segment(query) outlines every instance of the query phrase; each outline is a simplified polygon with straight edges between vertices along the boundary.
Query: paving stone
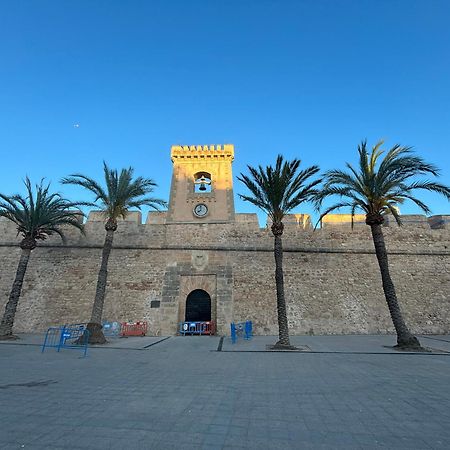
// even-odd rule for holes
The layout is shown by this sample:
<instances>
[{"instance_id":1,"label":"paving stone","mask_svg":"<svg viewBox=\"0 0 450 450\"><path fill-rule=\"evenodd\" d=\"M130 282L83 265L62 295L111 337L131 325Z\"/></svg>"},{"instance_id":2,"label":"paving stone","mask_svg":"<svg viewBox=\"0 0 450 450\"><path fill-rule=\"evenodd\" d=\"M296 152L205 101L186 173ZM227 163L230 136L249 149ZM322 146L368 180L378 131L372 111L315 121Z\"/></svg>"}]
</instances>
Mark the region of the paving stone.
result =
<instances>
[{"instance_id":1,"label":"paving stone","mask_svg":"<svg viewBox=\"0 0 450 450\"><path fill-rule=\"evenodd\" d=\"M66 448L101 449L202 449L351 449L447 449L450 442L450 388L448 382L450 356L444 354L428 355L368 352L370 347L383 345L387 338L363 340L358 336L340 336L337 343L329 337L310 337L310 348L338 349L333 353L306 353L218 352L210 339L172 338L144 350L103 348L91 348L87 358L80 358L77 351L40 353L40 347L32 345L0 345L0 443L0 449L20 449L21 445L33 450ZM343 348L359 349L357 353L339 352Z\"/></svg>"}]
</instances>

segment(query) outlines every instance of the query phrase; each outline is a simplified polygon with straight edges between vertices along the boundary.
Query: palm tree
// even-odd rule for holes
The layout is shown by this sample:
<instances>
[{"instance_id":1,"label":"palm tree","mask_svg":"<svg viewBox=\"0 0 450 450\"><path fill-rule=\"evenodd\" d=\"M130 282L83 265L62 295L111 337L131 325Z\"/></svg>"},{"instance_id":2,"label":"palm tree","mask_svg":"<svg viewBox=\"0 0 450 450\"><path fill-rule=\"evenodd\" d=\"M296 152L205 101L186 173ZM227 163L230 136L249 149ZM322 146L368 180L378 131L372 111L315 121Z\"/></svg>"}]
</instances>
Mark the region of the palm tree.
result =
<instances>
[{"instance_id":1,"label":"palm tree","mask_svg":"<svg viewBox=\"0 0 450 450\"><path fill-rule=\"evenodd\" d=\"M55 233L60 236L64 243L65 239L62 226L72 226L84 232L82 224L79 220L81 212L77 209L81 204L71 202L63 198L57 193L49 193L50 184L44 186L44 179L35 188L34 193L31 182L27 176L24 182L27 193L26 198L19 194L8 196L0 194L0 217L4 217L13 222L17 227L18 234L22 237L20 244L21 254L16 274L0 325L0 339L16 339L12 332L16 311L22 288L24 278L32 250L35 249L39 240L44 240Z\"/></svg>"},{"instance_id":2,"label":"palm tree","mask_svg":"<svg viewBox=\"0 0 450 450\"><path fill-rule=\"evenodd\" d=\"M247 166L251 176L241 174L238 178L250 191L252 195L239 195L244 201L248 201L267 213L272 222L271 228L274 238L275 275L276 287L278 321L279 331L279 340L272 348L289 349L295 349L290 343L284 291L282 234L284 229L283 220L284 216L302 203L313 199L317 193L315 187L322 180L309 181L310 177L316 174L319 170L319 166L312 166L304 170L298 171L300 164L300 160L284 161L282 155L278 155L275 167L269 166L256 168Z\"/></svg>"},{"instance_id":3,"label":"palm tree","mask_svg":"<svg viewBox=\"0 0 450 450\"><path fill-rule=\"evenodd\" d=\"M95 199L91 206L98 206L98 201L104 215L106 235L102 253L102 259L97 281L96 292L90 320L87 327L90 332L89 342L95 344L104 344L106 340L103 334L101 324L107 279L107 272L108 262L112 247L114 234L117 228L118 217L126 218L130 208L140 208L145 205L157 210L159 206L166 206L166 202L156 198L145 196L151 193L156 185L154 181L146 178L138 177L133 180L134 168L122 169L119 175L117 170L110 169L104 161L104 173L106 190L94 180L82 174L73 174L60 180L64 184L73 184L83 187L95 195Z\"/></svg>"},{"instance_id":4,"label":"palm tree","mask_svg":"<svg viewBox=\"0 0 450 450\"><path fill-rule=\"evenodd\" d=\"M316 205L318 210L325 199L331 196L338 196L341 200L336 204L328 208L320 215L320 220L327 214L336 209L346 207L350 208L353 222L353 217L358 208L366 213L366 224L370 226L377 258L380 269L384 294L397 335L397 349L422 349L418 340L410 331L406 325L401 312L394 285L389 272L388 258L382 228L385 214L391 213L399 226L403 224L396 206L409 199L413 202L427 214L431 212L427 206L415 196L414 191L419 190L431 191L441 194L450 200L450 188L441 184L427 180L414 180L418 175L429 175L438 176L439 170L412 152L411 147L396 145L389 150L378 164L379 159L384 152L381 148L383 141L379 141L372 149L370 155L367 149L367 144L364 140L358 147L359 159L359 166L356 170L349 163L345 163L349 171L333 170L326 172L323 188L316 197Z\"/></svg>"}]
</instances>

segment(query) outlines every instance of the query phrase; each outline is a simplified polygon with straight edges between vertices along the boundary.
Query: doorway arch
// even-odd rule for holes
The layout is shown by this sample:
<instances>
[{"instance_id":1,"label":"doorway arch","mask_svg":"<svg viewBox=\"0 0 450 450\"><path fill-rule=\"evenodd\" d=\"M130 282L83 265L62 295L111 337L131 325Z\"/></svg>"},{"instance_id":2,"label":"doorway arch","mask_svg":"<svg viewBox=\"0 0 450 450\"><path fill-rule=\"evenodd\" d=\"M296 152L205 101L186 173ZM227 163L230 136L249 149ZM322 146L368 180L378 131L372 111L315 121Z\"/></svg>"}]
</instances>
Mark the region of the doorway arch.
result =
<instances>
[{"instance_id":1,"label":"doorway arch","mask_svg":"<svg viewBox=\"0 0 450 450\"><path fill-rule=\"evenodd\" d=\"M197 289L190 292L186 299L185 318L186 322L190 321L195 322L204 322L211 321L211 298L209 294L205 291L201 289Z\"/></svg>"}]
</instances>

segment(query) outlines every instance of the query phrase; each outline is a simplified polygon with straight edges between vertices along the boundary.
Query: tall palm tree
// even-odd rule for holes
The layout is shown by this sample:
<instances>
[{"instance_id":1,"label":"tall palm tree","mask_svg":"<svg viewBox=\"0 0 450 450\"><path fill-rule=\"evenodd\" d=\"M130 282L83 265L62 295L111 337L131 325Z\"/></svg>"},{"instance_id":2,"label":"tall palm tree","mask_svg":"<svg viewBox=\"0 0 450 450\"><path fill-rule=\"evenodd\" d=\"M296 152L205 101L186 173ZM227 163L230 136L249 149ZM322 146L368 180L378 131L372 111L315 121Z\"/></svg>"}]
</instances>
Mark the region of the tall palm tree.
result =
<instances>
[{"instance_id":1,"label":"tall palm tree","mask_svg":"<svg viewBox=\"0 0 450 450\"><path fill-rule=\"evenodd\" d=\"M105 218L105 226L106 234L102 254L102 259L97 281L96 292L90 320L87 327L90 332L89 343L102 344L107 342L103 334L101 324L107 279L107 270L109 257L112 249L114 233L117 229L117 222L119 217L126 218L130 208L140 209L144 205L158 210L158 206L166 206L166 202L156 198L146 196L152 192L157 183L150 179L141 177L133 178L134 168L121 169L120 175L117 170L110 169L104 161L104 178L106 189L93 179L82 174L73 174L60 180L64 184L71 184L83 187L95 195L95 199L91 206L100 206Z\"/></svg>"},{"instance_id":2,"label":"tall palm tree","mask_svg":"<svg viewBox=\"0 0 450 450\"><path fill-rule=\"evenodd\" d=\"M402 349L421 349L419 341L409 330L403 318L392 279L389 270L388 257L382 227L385 214L391 213L398 225L402 225L401 217L396 206L409 199L427 214L431 212L427 205L416 197L414 191L419 190L432 191L443 195L450 200L450 188L441 184L427 180L415 180L418 175L429 175L438 176L439 170L412 152L411 147L396 145L389 150L384 157L380 160L384 152L381 148L383 141L379 141L369 154L367 144L364 140L358 147L359 159L359 166L356 170L351 164L345 163L349 171L333 170L326 172L323 188L316 197L316 205L318 210L325 199L331 196L340 196L340 201L327 209L321 214L320 219L330 212L339 208L349 207L352 215L352 224L354 214L358 209L363 211L366 215L366 224L370 226L377 258L381 273L384 294L397 335L397 348Z\"/></svg>"},{"instance_id":3,"label":"tall palm tree","mask_svg":"<svg viewBox=\"0 0 450 450\"><path fill-rule=\"evenodd\" d=\"M250 176L242 174L238 178L249 190L252 195L239 195L243 200L251 203L267 213L272 222L271 228L274 238L275 275L276 287L278 321L279 331L279 340L272 348L295 349L290 343L284 291L282 234L284 229L283 220L284 216L302 203L313 199L317 193L315 187L322 180L309 181L311 177L319 171L319 166L312 166L299 172L300 160L284 161L282 155L278 155L275 167L269 166L255 168L247 165Z\"/></svg>"},{"instance_id":4,"label":"tall palm tree","mask_svg":"<svg viewBox=\"0 0 450 450\"><path fill-rule=\"evenodd\" d=\"M57 193L49 193L50 184L45 185L43 179L35 188L34 193L31 182L27 176L24 182L27 193L25 197L19 194L9 196L0 194L0 217L4 217L13 222L17 227L18 234L22 237L20 244L21 254L16 274L0 325L0 339L16 339L12 332L16 311L22 288L24 278L32 250L36 248L38 240L44 240L55 233L65 241L63 226L72 226L84 232L82 224L79 220L81 212L77 209L81 204L71 202L63 198Z\"/></svg>"}]
</instances>

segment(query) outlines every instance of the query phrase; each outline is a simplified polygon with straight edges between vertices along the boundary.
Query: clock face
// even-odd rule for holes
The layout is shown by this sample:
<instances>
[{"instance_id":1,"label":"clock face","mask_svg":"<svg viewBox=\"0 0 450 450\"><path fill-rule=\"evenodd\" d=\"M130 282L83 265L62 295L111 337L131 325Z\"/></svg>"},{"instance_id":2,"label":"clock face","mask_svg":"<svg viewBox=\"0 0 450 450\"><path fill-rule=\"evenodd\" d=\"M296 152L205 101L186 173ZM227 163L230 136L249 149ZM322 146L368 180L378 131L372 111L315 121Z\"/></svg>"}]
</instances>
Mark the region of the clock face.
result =
<instances>
[{"instance_id":1,"label":"clock face","mask_svg":"<svg viewBox=\"0 0 450 450\"><path fill-rule=\"evenodd\" d=\"M197 204L194 208L193 212L197 217L201 217L205 216L208 212L208 207L204 204Z\"/></svg>"}]
</instances>

